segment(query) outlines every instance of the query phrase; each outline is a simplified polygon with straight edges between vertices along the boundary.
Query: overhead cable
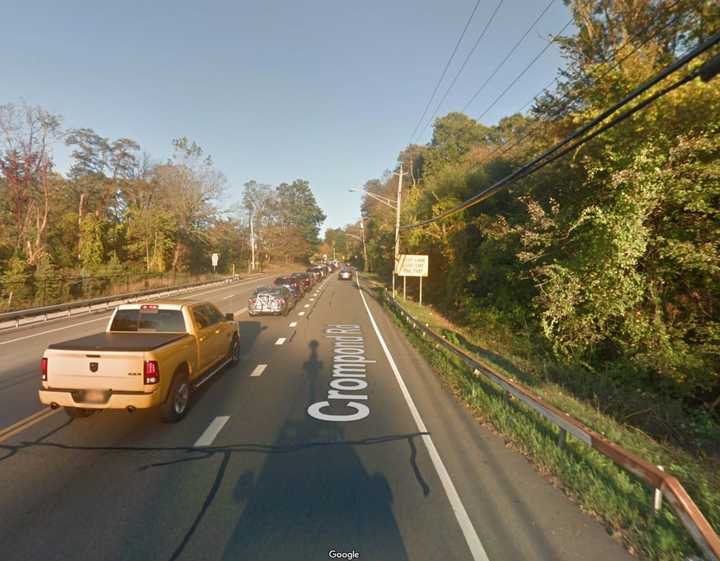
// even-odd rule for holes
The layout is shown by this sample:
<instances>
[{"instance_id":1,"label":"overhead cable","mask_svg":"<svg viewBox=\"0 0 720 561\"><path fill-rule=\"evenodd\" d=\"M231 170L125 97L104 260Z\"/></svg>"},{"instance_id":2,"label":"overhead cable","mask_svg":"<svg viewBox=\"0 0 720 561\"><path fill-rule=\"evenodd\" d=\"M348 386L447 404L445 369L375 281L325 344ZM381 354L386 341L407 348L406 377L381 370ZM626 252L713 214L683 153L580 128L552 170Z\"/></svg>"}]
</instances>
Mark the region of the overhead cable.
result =
<instances>
[{"instance_id":1,"label":"overhead cable","mask_svg":"<svg viewBox=\"0 0 720 561\"><path fill-rule=\"evenodd\" d=\"M589 132L609 117L696 58L720 42L720 31L716 31L703 43L675 61L660 72L637 87L623 98L561 141L515 171L459 204L436 216L413 224L402 226L401 229L412 229L435 222L462 211L485 200L510 184L537 171L633 115L666 94L699 76L709 80L717 70L718 63L716 58L670 85L659 90L630 109L618 115L595 131Z\"/></svg>"}]
</instances>

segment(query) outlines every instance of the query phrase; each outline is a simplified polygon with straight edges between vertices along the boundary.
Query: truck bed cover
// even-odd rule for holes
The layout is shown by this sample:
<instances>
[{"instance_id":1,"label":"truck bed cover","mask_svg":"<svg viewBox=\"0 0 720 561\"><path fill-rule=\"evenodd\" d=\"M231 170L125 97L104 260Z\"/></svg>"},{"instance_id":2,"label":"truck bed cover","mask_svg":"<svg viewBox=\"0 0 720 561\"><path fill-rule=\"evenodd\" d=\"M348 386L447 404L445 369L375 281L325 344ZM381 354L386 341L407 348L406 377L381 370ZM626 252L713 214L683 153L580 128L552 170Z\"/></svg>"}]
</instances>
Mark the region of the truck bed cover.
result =
<instances>
[{"instance_id":1,"label":"truck bed cover","mask_svg":"<svg viewBox=\"0 0 720 561\"><path fill-rule=\"evenodd\" d=\"M103 332L96 334L49 345L49 349L59 350L88 351L140 352L151 351L190 335L183 333L155 333L151 332L121 333Z\"/></svg>"}]
</instances>

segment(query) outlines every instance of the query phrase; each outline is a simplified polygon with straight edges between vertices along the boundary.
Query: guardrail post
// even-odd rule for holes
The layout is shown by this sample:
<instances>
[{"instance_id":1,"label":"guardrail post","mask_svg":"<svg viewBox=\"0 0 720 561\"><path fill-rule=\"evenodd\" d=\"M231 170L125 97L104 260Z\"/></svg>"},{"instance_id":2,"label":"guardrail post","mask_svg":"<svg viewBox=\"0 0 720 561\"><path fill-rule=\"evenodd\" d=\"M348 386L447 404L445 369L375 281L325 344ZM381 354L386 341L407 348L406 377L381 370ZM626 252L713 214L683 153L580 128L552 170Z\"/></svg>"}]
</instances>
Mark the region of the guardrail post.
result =
<instances>
[{"instance_id":1,"label":"guardrail post","mask_svg":"<svg viewBox=\"0 0 720 561\"><path fill-rule=\"evenodd\" d=\"M661 490L656 488L654 489L653 506L653 515L657 516L659 513L662 506L662 494ZM664 471L664 467L659 465L656 467L662 471Z\"/></svg>"},{"instance_id":2,"label":"guardrail post","mask_svg":"<svg viewBox=\"0 0 720 561\"><path fill-rule=\"evenodd\" d=\"M565 428L560 427L560 428L558 436L557 444L559 448L564 449L566 445L567 439L567 432Z\"/></svg>"}]
</instances>

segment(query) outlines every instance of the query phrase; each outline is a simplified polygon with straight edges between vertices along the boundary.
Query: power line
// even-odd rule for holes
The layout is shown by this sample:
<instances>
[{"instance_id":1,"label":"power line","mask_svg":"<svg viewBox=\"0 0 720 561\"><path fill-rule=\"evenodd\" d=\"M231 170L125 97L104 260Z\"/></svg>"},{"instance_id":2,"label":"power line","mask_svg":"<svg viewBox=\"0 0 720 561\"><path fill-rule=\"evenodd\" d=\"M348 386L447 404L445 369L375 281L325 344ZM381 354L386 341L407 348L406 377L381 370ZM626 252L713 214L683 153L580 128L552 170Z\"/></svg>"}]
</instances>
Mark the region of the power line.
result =
<instances>
[{"instance_id":1,"label":"power line","mask_svg":"<svg viewBox=\"0 0 720 561\"><path fill-rule=\"evenodd\" d=\"M473 9L461 33L449 58L440 76L420 118L411 135L408 144L411 143L420 126L423 121L432 102L448 70L453 59L478 8L481 0L477 0Z\"/></svg>"},{"instance_id":2,"label":"power line","mask_svg":"<svg viewBox=\"0 0 720 561\"><path fill-rule=\"evenodd\" d=\"M600 80L606 76L613 70L618 67L651 40L657 36L670 25L675 23L684 13L677 13L674 17L670 19L637 45L628 53L620 59L613 61L611 65L607 66L602 73L594 78L595 81ZM502 145L498 146L491 152L485 156L479 165L485 164L489 161L496 155L501 155L506 153L529 138L534 136L539 132L541 122L536 122L535 126L531 126L529 131L519 138L507 145ZM581 94L577 93L569 97L566 94L562 96L565 100L560 109L555 115L558 116L569 107L571 103L582 98ZM520 113L532 103L555 82L557 82L557 78L555 78L538 92L516 112ZM612 61L617 55L622 47L620 47L610 56L605 58L604 63ZM677 6L683 0L677 0L665 9L671 9ZM643 34L652 28L653 24L651 23L643 30ZM634 39L639 38L640 34L637 34ZM584 78L591 78L587 74Z\"/></svg>"},{"instance_id":3,"label":"power line","mask_svg":"<svg viewBox=\"0 0 720 561\"><path fill-rule=\"evenodd\" d=\"M466 56L462 64L448 88L440 101L437 105L432 115L421 131L421 136L432 122L457 81L464 70L467 64L482 40L505 0L499 0L497 5L473 46Z\"/></svg>"},{"instance_id":4,"label":"power line","mask_svg":"<svg viewBox=\"0 0 720 561\"><path fill-rule=\"evenodd\" d=\"M496 98L477 119L479 121L502 99L505 95L529 70L542 55L547 51L554 41L560 35L573 23L573 19L571 18L558 33L556 33L552 40L548 41L544 48L539 52L537 54L515 78Z\"/></svg>"},{"instance_id":5,"label":"power line","mask_svg":"<svg viewBox=\"0 0 720 561\"><path fill-rule=\"evenodd\" d=\"M636 88L621 100L581 127L542 154L492 185L452 208L434 217L412 224L401 227L401 229L412 229L432 223L462 211L485 200L510 184L537 171L582 145L603 132L613 127L649 105L661 97L700 75L705 81L711 78L718 65L717 57L670 85L656 92L630 109L618 115L598 129L583 137L588 132L611 115L690 62L720 42L720 31L717 31L703 43Z\"/></svg>"},{"instance_id":6,"label":"power line","mask_svg":"<svg viewBox=\"0 0 720 561\"><path fill-rule=\"evenodd\" d=\"M466 110L489 83L492 79L519 47L525 39L551 7L555 0L551 0L537 17L531 25L522 36L515 44L505 57L496 67L493 71L473 95L469 101L465 105L462 110L464 113Z\"/></svg>"}]
</instances>

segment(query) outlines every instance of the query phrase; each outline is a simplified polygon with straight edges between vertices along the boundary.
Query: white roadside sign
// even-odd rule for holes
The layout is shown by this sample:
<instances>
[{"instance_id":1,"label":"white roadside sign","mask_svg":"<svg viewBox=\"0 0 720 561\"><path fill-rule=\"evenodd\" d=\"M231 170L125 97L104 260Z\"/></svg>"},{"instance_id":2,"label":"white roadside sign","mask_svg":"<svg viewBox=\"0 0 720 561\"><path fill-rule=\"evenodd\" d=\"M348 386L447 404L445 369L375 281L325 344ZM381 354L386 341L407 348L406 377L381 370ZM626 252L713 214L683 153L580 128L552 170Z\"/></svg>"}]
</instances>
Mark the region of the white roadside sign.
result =
<instances>
[{"instance_id":1,"label":"white roadside sign","mask_svg":"<svg viewBox=\"0 0 720 561\"><path fill-rule=\"evenodd\" d=\"M217 267L219 259L219 255L218 253L214 253L211 255L212 265L213 267Z\"/></svg>"},{"instance_id":2,"label":"white roadside sign","mask_svg":"<svg viewBox=\"0 0 720 561\"><path fill-rule=\"evenodd\" d=\"M397 260L395 273L400 276L406 276L421 277L428 276L428 269L429 259L428 255L421 255L401 254Z\"/></svg>"}]
</instances>

